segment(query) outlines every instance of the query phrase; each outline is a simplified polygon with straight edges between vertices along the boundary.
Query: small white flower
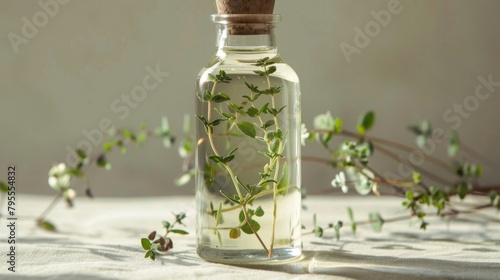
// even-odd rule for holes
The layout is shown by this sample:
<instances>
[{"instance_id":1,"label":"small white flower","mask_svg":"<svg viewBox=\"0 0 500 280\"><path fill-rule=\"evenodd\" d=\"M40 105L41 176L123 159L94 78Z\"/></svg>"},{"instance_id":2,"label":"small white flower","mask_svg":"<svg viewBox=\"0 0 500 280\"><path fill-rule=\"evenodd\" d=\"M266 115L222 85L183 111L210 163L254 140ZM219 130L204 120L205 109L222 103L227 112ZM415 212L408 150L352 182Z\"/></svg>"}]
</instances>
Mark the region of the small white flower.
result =
<instances>
[{"instance_id":1,"label":"small white flower","mask_svg":"<svg viewBox=\"0 0 500 280\"><path fill-rule=\"evenodd\" d=\"M71 189L67 189L64 193L64 197L68 200L72 200L76 197L76 193L73 189L69 188Z\"/></svg>"},{"instance_id":2,"label":"small white flower","mask_svg":"<svg viewBox=\"0 0 500 280\"><path fill-rule=\"evenodd\" d=\"M307 130L306 126L304 125L306 124L302 124L301 127L301 145L304 146L305 146L305 140L307 140L309 138L310 134Z\"/></svg>"},{"instance_id":3,"label":"small white flower","mask_svg":"<svg viewBox=\"0 0 500 280\"><path fill-rule=\"evenodd\" d=\"M321 114L315 117L313 122L314 124L315 129L320 129L329 130L333 129L335 123L333 117L332 117L330 112L329 111L324 114Z\"/></svg>"},{"instance_id":4,"label":"small white flower","mask_svg":"<svg viewBox=\"0 0 500 280\"><path fill-rule=\"evenodd\" d=\"M55 165L49 170L48 176L49 174L48 183L53 189L58 190L66 190L69 188L71 177L67 172L67 166L63 163L59 163L61 164Z\"/></svg>"},{"instance_id":5,"label":"small white flower","mask_svg":"<svg viewBox=\"0 0 500 280\"><path fill-rule=\"evenodd\" d=\"M334 178L331 183L333 187L339 187L341 188L343 193L347 193L348 191L348 187L346 184L346 179L345 175L343 171L340 172L340 173L335 176L335 180Z\"/></svg>"},{"instance_id":6,"label":"small white flower","mask_svg":"<svg viewBox=\"0 0 500 280\"><path fill-rule=\"evenodd\" d=\"M73 189L69 188L65 190L64 190L63 194L64 198L66 201L69 207L72 207L73 205L73 200L74 200L76 196L76 192Z\"/></svg>"},{"instance_id":7,"label":"small white flower","mask_svg":"<svg viewBox=\"0 0 500 280\"><path fill-rule=\"evenodd\" d=\"M374 179L375 177L373 172L366 168L361 170L360 171L354 168L350 167L345 169L346 171L347 177L353 184L356 191L361 195L366 195L370 193L373 189L374 184Z\"/></svg>"}]
</instances>

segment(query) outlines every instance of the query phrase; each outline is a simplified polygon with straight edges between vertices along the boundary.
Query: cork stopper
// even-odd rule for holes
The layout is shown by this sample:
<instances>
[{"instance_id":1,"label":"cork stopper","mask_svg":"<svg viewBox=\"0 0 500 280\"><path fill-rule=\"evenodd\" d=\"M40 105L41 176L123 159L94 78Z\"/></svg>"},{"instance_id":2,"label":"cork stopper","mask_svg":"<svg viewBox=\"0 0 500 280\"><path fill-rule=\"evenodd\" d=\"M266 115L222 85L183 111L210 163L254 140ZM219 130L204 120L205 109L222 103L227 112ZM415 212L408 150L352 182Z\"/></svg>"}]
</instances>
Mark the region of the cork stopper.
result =
<instances>
[{"instance_id":1,"label":"cork stopper","mask_svg":"<svg viewBox=\"0 0 500 280\"><path fill-rule=\"evenodd\" d=\"M274 8L275 0L216 0L217 9L220 16L225 18L223 19L230 24L229 30L229 34L234 35L268 34L269 34L272 27L270 24L273 18L272 16Z\"/></svg>"},{"instance_id":2,"label":"cork stopper","mask_svg":"<svg viewBox=\"0 0 500 280\"><path fill-rule=\"evenodd\" d=\"M274 9L275 0L216 0L217 9L219 14L272 14Z\"/></svg>"}]
</instances>

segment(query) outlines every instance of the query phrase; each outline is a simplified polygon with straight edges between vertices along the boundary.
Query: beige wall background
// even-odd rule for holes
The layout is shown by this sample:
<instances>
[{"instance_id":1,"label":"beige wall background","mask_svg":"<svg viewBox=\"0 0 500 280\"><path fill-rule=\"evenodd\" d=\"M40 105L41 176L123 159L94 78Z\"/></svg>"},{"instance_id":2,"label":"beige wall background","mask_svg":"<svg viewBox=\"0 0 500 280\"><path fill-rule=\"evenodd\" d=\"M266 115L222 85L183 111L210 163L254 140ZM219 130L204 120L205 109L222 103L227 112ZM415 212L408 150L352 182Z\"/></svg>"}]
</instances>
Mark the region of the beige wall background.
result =
<instances>
[{"instance_id":1,"label":"beige wall background","mask_svg":"<svg viewBox=\"0 0 500 280\"><path fill-rule=\"evenodd\" d=\"M83 133L98 129L101 121L106 118L116 127L138 128L141 121L152 127L158 125L162 116L168 116L175 135L182 135L182 120L185 113L193 114L194 102L193 88L195 75L214 52L215 30L208 16L216 11L213 1L179 0L109 1L1 0L0 9L0 178L5 178L8 164L17 165L18 192L44 194L54 193L47 184L47 172L53 163L65 161L68 153L65 147L73 147L88 137ZM278 28L278 42L281 54L301 77L303 102L303 122L310 127L314 116L327 111L344 118L346 127L353 128L361 112L372 108L377 114L376 128L370 134L415 146L412 135L406 130L406 125L425 119L430 120L434 126L446 130L457 128L462 141L484 155L485 175L481 182L488 185L500 181L500 128L499 124L500 86L491 86L491 94L482 101L474 97L480 76L500 83L500 2L483 0L365 1L341 0L288 1L278 0L275 12L285 16ZM178 189L172 182L182 169L176 149L165 150L159 140L150 140L141 148L130 148L128 154L113 153L109 159L114 165L110 172L94 168L89 171L89 182L97 196L193 194L193 184ZM115 110L111 106L125 106L121 95L129 95L134 87L142 84L143 78L148 75L148 67L167 73L160 77L157 87L148 91L144 99L128 109ZM336 172L320 165L304 162L303 186L312 191L328 187ZM377 29L372 11L388 10L388 6L399 12L391 14L391 19ZM377 157L373 166L382 173L397 167L386 160ZM357 28L367 28L372 32L368 43L362 44L356 40ZM346 58L341 49L342 44L358 47L357 52ZM303 150L303 154L322 155L322 150L313 144ZM460 115L453 107L465 103L465 114ZM432 155L445 157L445 145ZM482 95L490 92L483 86ZM40 3L48 5L46 12Z\"/></svg>"}]
</instances>

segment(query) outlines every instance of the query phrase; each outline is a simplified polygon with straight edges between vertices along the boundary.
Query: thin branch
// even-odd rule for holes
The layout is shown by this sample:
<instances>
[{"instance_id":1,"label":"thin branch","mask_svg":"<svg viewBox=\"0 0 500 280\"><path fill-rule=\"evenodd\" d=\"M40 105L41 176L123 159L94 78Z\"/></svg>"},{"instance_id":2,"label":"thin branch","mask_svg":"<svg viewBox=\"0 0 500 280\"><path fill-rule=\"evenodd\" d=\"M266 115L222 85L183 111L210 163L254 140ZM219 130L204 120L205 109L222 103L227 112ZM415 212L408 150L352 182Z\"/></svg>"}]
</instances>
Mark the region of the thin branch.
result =
<instances>
[{"instance_id":1,"label":"thin branch","mask_svg":"<svg viewBox=\"0 0 500 280\"><path fill-rule=\"evenodd\" d=\"M464 211L453 209L449 210L452 212L440 213L442 214L432 213L427 213L425 217L439 217L443 218L448 217L452 217L450 218L456 217L459 215L475 215L482 216L482 218L489 221L494 222L500 223L500 219L494 218L496 217L491 217L483 213L480 213L479 210L487 208L493 206L490 204L488 205L482 205L478 206L476 210L468 210ZM387 219L384 219L384 224L394 222L407 220L416 216L414 215L405 215L403 216L399 216ZM368 220L364 220L360 221L356 221L355 224L360 225L365 225L374 223L374 221ZM306 232L302 232L302 236L316 233L313 231ZM351 223L344 223L343 226L351 226ZM323 230L330 229L334 229L331 227L324 227Z\"/></svg>"},{"instance_id":2,"label":"thin branch","mask_svg":"<svg viewBox=\"0 0 500 280\"><path fill-rule=\"evenodd\" d=\"M38 218L37 221L42 221L50 212L53 208L58 202L62 197L62 192L59 192L52 201L49 205L42 213Z\"/></svg>"},{"instance_id":3,"label":"thin branch","mask_svg":"<svg viewBox=\"0 0 500 280\"><path fill-rule=\"evenodd\" d=\"M248 225L257 238L260 243L268 256L271 257L270 252L262 240L260 236L254 228L250 221L252 221L251 220L248 214L247 209L245 204L242 204L243 212Z\"/></svg>"},{"instance_id":4,"label":"thin branch","mask_svg":"<svg viewBox=\"0 0 500 280\"><path fill-rule=\"evenodd\" d=\"M335 162L332 160L327 159L313 156L308 156L302 155L301 158L302 160L307 161L313 162L320 163L328 165L330 165Z\"/></svg>"},{"instance_id":5,"label":"thin branch","mask_svg":"<svg viewBox=\"0 0 500 280\"><path fill-rule=\"evenodd\" d=\"M379 179L377 181L385 182L385 179L372 168L367 165L366 164L365 168L371 171L376 177L375 179ZM404 194L405 192L400 188L391 184L388 185L390 186L394 189L400 194L404 196ZM359 172L367 178L370 179L372 179L360 169L358 167L358 172Z\"/></svg>"},{"instance_id":6,"label":"thin branch","mask_svg":"<svg viewBox=\"0 0 500 280\"><path fill-rule=\"evenodd\" d=\"M480 154L470 147L462 143L460 143L460 147L464 153L468 154L472 157L476 159L475 160L486 163L490 165L494 165L493 161L492 160L487 158Z\"/></svg>"},{"instance_id":7,"label":"thin branch","mask_svg":"<svg viewBox=\"0 0 500 280\"><path fill-rule=\"evenodd\" d=\"M475 185L474 184L473 189L477 191L482 192L485 194L487 194L491 191L495 191L499 192L500 190L500 186L498 185L489 185L487 186Z\"/></svg>"},{"instance_id":8,"label":"thin branch","mask_svg":"<svg viewBox=\"0 0 500 280\"><path fill-rule=\"evenodd\" d=\"M451 182L431 172L419 167L409 163L415 170L434 180L447 185L454 185ZM397 156L397 154L393 152L382 147L378 146L376 149L385 155L397 162L400 162L400 160Z\"/></svg>"},{"instance_id":9,"label":"thin branch","mask_svg":"<svg viewBox=\"0 0 500 280\"><path fill-rule=\"evenodd\" d=\"M417 148L414 148L400 143L385 139L371 136L364 136L365 139L370 140L373 142L377 142L381 144L395 148L406 152L411 154L412 152L417 151L421 151ZM451 169L451 166L447 163L437 158L430 156L426 155L426 159L427 159L432 163L448 171ZM345 130L344 129L341 133L341 134L354 138L359 138L360 136L356 133Z\"/></svg>"}]
</instances>

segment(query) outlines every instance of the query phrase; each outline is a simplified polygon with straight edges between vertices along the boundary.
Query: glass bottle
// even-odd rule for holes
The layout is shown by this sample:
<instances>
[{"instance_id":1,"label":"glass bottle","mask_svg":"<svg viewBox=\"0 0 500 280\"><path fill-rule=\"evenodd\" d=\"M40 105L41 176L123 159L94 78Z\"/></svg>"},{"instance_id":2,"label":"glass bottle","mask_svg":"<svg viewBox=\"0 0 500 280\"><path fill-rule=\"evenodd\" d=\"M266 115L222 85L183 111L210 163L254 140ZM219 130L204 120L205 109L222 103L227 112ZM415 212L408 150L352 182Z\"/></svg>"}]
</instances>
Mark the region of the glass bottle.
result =
<instances>
[{"instance_id":1,"label":"glass bottle","mask_svg":"<svg viewBox=\"0 0 500 280\"><path fill-rule=\"evenodd\" d=\"M300 168L301 117L299 80L293 69L284 62L278 53L274 32L275 24L281 20L281 15L265 14L218 14L211 17L217 28L217 52L198 75L196 83L196 134L197 139L196 164L197 240L197 252L204 260L226 263L273 263L292 259L301 255L301 234L300 211L301 207Z\"/></svg>"}]
</instances>

